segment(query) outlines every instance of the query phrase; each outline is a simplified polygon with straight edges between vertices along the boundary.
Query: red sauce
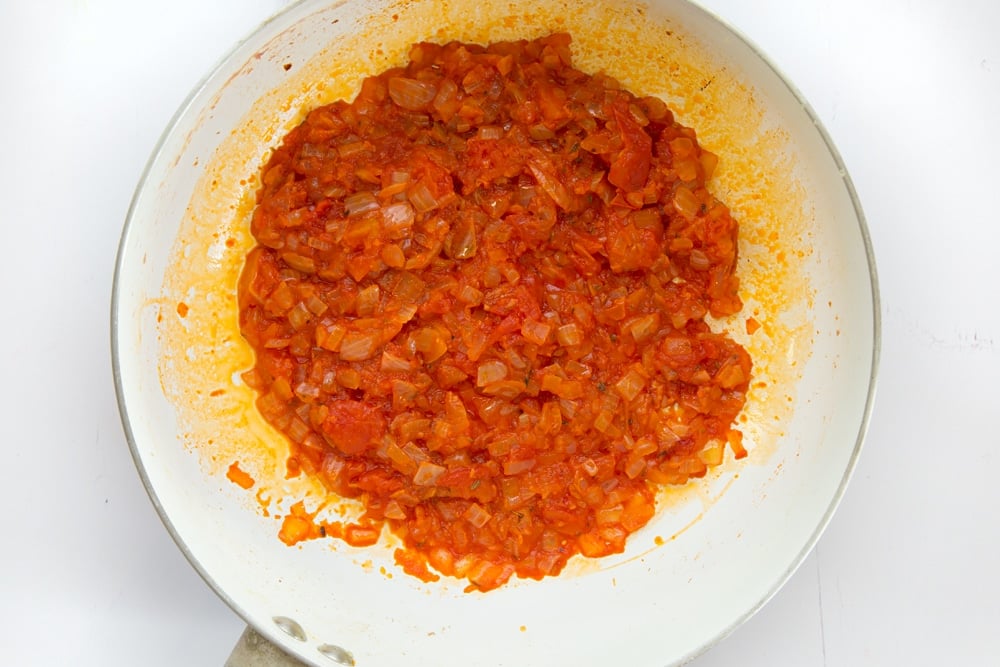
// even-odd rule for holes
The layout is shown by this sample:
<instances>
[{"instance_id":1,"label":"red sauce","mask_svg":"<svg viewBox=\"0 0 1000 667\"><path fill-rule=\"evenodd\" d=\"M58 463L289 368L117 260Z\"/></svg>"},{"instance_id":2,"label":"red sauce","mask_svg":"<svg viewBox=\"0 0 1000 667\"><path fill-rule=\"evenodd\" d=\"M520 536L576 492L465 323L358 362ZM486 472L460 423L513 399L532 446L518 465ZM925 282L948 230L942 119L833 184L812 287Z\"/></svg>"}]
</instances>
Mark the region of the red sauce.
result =
<instances>
[{"instance_id":1,"label":"red sauce","mask_svg":"<svg viewBox=\"0 0 1000 667\"><path fill-rule=\"evenodd\" d=\"M708 328L704 317L733 315L741 309L735 268L738 229L727 208L705 188L717 161L656 97L635 97L610 78L572 68L568 35L558 34L537 40L479 46L415 44L409 64L366 79L356 100L317 108L282 141L265 166L251 229L259 244L249 253L239 286L241 331L256 352L256 365L244 378L259 394L258 409L293 444L289 469L315 475L340 496L361 499L366 509L351 543L368 544L384 525L404 540L396 560L410 573L430 580L438 573L470 580L470 587L489 591L516 575L535 578L558 574L573 554L597 557L623 551L627 537L653 517L655 485L683 483L721 462L726 442L738 457L746 454L733 423L744 403L752 362L740 345ZM286 543L317 536L301 507L281 530Z\"/></svg>"}]
</instances>

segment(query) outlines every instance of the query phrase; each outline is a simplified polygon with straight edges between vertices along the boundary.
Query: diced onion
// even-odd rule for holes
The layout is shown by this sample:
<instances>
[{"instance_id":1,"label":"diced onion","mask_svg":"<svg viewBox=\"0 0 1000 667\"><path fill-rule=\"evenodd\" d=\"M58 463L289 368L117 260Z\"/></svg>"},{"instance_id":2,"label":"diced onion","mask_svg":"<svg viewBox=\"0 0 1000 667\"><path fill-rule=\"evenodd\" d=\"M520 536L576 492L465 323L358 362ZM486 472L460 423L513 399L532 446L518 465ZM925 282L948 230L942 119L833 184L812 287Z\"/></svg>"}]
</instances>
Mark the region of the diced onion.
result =
<instances>
[{"instance_id":1,"label":"diced onion","mask_svg":"<svg viewBox=\"0 0 1000 667\"><path fill-rule=\"evenodd\" d=\"M568 420L573 420L577 413L578 407L575 401L566 399L560 399L559 403L562 414Z\"/></svg>"},{"instance_id":2,"label":"diced onion","mask_svg":"<svg viewBox=\"0 0 1000 667\"><path fill-rule=\"evenodd\" d=\"M283 261L293 268L304 273L314 273L316 270L316 264L313 258L295 253L286 252L281 255Z\"/></svg>"},{"instance_id":3,"label":"diced onion","mask_svg":"<svg viewBox=\"0 0 1000 667\"><path fill-rule=\"evenodd\" d=\"M337 148L338 154L343 159L347 158L370 149L371 145L367 142L363 141L354 141L339 145Z\"/></svg>"},{"instance_id":4,"label":"diced onion","mask_svg":"<svg viewBox=\"0 0 1000 667\"><path fill-rule=\"evenodd\" d=\"M706 180L710 179L713 175L718 163L718 156L708 151L702 150L701 154L699 158L705 178Z\"/></svg>"},{"instance_id":5,"label":"diced onion","mask_svg":"<svg viewBox=\"0 0 1000 667\"><path fill-rule=\"evenodd\" d=\"M581 382L564 380L556 375L546 373L543 377L541 383L541 390L548 391L561 398L570 400L580 398L583 394L583 386Z\"/></svg>"},{"instance_id":6,"label":"diced onion","mask_svg":"<svg viewBox=\"0 0 1000 667\"><path fill-rule=\"evenodd\" d=\"M655 452L658 450L658 446L650 437L644 437L636 441L631 449L634 456L646 456Z\"/></svg>"},{"instance_id":7,"label":"diced onion","mask_svg":"<svg viewBox=\"0 0 1000 667\"><path fill-rule=\"evenodd\" d=\"M394 301L401 304L400 310L401 315L404 310L410 315L402 321L409 321L416 312L414 303L418 302L425 291L427 286L425 282L416 275L410 272L405 272L400 275L399 280L393 288Z\"/></svg>"},{"instance_id":8,"label":"diced onion","mask_svg":"<svg viewBox=\"0 0 1000 667\"><path fill-rule=\"evenodd\" d=\"M413 208L408 202L400 202L389 205L382 210L383 222L384 227L394 238L398 238L398 232L411 228L415 219L415 213Z\"/></svg>"},{"instance_id":9,"label":"diced onion","mask_svg":"<svg viewBox=\"0 0 1000 667\"><path fill-rule=\"evenodd\" d=\"M422 354L426 363L431 363L441 357L447 350L447 342L443 334L435 328L430 327L426 327L416 331L413 335L413 339L416 350Z\"/></svg>"},{"instance_id":10,"label":"diced onion","mask_svg":"<svg viewBox=\"0 0 1000 667\"><path fill-rule=\"evenodd\" d=\"M646 315L633 318L629 320L623 325L623 329L629 333L636 342L641 342L646 340L656 333L660 325L660 316L658 312L654 312Z\"/></svg>"},{"instance_id":11,"label":"diced onion","mask_svg":"<svg viewBox=\"0 0 1000 667\"><path fill-rule=\"evenodd\" d=\"M381 357L380 370L387 372L408 372L414 369L413 362L390 352L384 350Z\"/></svg>"},{"instance_id":12,"label":"diced onion","mask_svg":"<svg viewBox=\"0 0 1000 667\"><path fill-rule=\"evenodd\" d=\"M396 520L405 520L408 516L402 505L395 500L390 500L386 505L383 514L387 519Z\"/></svg>"},{"instance_id":13,"label":"diced onion","mask_svg":"<svg viewBox=\"0 0 1000 667\"><path fill-rule=\"evenodd\" d=\"M355 308L356 312L359 317L370 317L375 314L378 310L381 298L381 291L379 285L373 284L367 286L359 292L356 301Z\"/></svg>"},{"instance_id":14,"label":"diced onion","mask_svg":"<svg viewBox=\"0 0 1000 667\"><path fill-rule=\"evenodd\" d=\"M469 430L470 424L468 413L460 397L456 394L450 392L446 395L445 402L445 414L456 433L463 433Z\"/></svg>"},{"instance_id":15,"label":"diced onion","mask_svg":"<svg viewBox=\"0 0 1000 667\"><path fill-rule=\"evenodd\" d=\"M692 268L699 271L704 271L710 268L711 264L710 260L706 254L701 250L697 249L693 249L689 256L689 262Z\"/></svg>"},{"instance_id":16,"label":"diced onion","mask_svg":"<svg viewBox=\"0 0 1000 667\"><path fill-rule=\"evenodd\" d=\"M673 203L677 211L686 218L691 219L695 218L700 210L701 204L695 195L690 189L683 185L678 185L674 192Z\"/></svg>"},{"instance_id":17,"label":"diced onion","mask_svg":"<svg viewBox=\"0 0 1000 667\"><path fill-rule=\"evenodd\" d=\"M477 138L481 140L498 140L502 138L504 134L503 127L496 125L490 125L488 126L480 126L480 127L477 133Z\"/></svg>"},{"instance_id":18,"label":"diced onion","mask_svg":"<svg viewBox=\"0 0 1000 667\"><path fill-rule=\"evenodd\" d=\"M630 215L632 223L636 227L642 229L660 228L662 225L660 212L654 207L648 207L637 210Z\"/></svg>"},{"instance_id":19,"label":"diced onion","mask_svg":"<svg viewBox=\"0 0 1000 667\"><path fill-rule=\"evenodd\" d=\"M513 446L517 441L516 435L506 435L498 438L490 442L487 446L491 456L496 457L504 456L510 452Z\"/></svg>"},{"instance_id":20,"label":"diced onion","mask_svg":"<svg viewBox=\"0 0 1000 667\"><path fill-rule=\"evenodd\" d=\"M746 382L747 378L742 366L737 363L729 363L722 366L716 373L714 380L716 384L724 389L733 389Z\"/></svg>"},{"instance_id":21,"label":"diced onion","mask_svg":"<svg viewBox=\"0 0 1000 667\"><path fill-rule=\"evenodd\" d=\"M646 109L646 115L653 120L662 120L667 117L671 113L666 105L663 101L655 97L649 96L641 99Z\"/></svg>"},{"instance_id":22,"label":"diced onion","mask_svg":"<svg viewBox=\"0 0 1000 667\"><path fill-rule=\"evenodd\" d=\"M480 65L474 67L466 73L462 81L462 87L465 92L470 95L475 95L486 92L492 81L489 70Z\"/></svg>"},{"instance_id":23,"label":"diced onion","mask_svg":"<svg viewBox=\"0 0 1000 667\"><path fill-rule=\"evenodd\" d=\"M458 85L450 79L443 79L437 93L433 101L433 108L446 122L450 120L459 107L457 95L458 93Z\"/></svg>"},{"instance_id":24,"label":"diced onion","mask_svg":"<svg viewBox=\"0 0 1000 667\"><path fill-rule=\"evenodd\" d=\"M379 208L379 204L373 192L369 191L360 191L346 197L344 201L344 207L349 217L375 210Z\"/></svg>"},{"instance_id":25,"label":"diced onion","mask_svg":"<svg viewBox=\"0 0 1000 667\"><path fill-rule=\"evenodd\" d=\"M526 319L522 324L521 332L524 338L537 345L541 345L545 344L552 329L550 325L545 323L536 321L532 319Z\"/></svg>"},{"instance_id":26,"label":"diced onion","mask_svg":"<svg viewBox=\"0 0 1000 667\"><path fill-rule=\"evenodd\" d=\"M547 401L542 408L541 416L538 422L538 427L541 432L551 434L558 432L562 426L562 413L558 401Z\"/></svg>"},{"instance_id":27,"label":"diced onion","mask_svg":"<svg viewBox=\"0 0 1000 667\"><path fill-rule=\"evenodd\" d=\"M462 516L477 528L481 528L487 524L492 517L491 514L484 509L478 503L471 503L469 507Z\"/></svg>"},{"instance_id":28,"label":"diced onion","mask_svg":"<svg viewBox=\"0 0 1000 667\"><path fill-rule=\"evenodd\" d=\"M675 161L674 168L678 178L682 181L687 182L691 182L696 180L698 175L698 161L694 158L689 158L683 160Z\"/></svg>"},{"instance_id":29,"label":"diced onion","mask_svg":"<svg viewBox=\"0 0 1000 667\"><path fill-rule=\"evenodd\" d=\"M361 332L349 332L344 335L339 348L340 358L346 361L360 361L368 359L374 356L379 346L380 340L380 336L377 332L367 331Z\"/></svg>"},{"instance_id":30,"label":"diced onion","mask_svg":"<svg viewBox=\"0 0 1000 667\"><path fill-rule=\"evenodd\" d=\"M690 138L682 136L672 139L669 143L671 152L675 160L686 158L694 154L695 147L694 144Z\"/></svg>"},{"instance_id":31,"label":"diced onion","mask_svg":"<svg viewBox=\"0 0 1000 667\"><path fill-rule=\"evenodd\" d=\"M405 264L406 258L404 253L398 244L386 244L379 253L382 260L389 267L397 269L402 268Z\"/></svg>"},{"instance_id":32,"label":"diced onion","mask_svg":"<svg viewBox=\"0 0 1000 667\"><path fill-rule=\"evenodd\" d=\"M483 276L483 285L489 288L495 288L500 284L502 276L499 268L493 265L486 267Z\"/></svg>"},{"instance_id":33,"label":"diced onion","mask_svg":"<svg viewBox=\"0 0 1000 667\"><path fill-rule=\"evenodd\" d=\"M445 247L446 253L453 259L464 260L472 258L476 253L478 245L477 240L477 232L474 218L469 215L464 215L457 220L448 237Z\"/></svg>"},{"instance_id":34,"label":"diced onion","mask_svg":"<svg viewBox=\"0 0 1000 667\"><path fill-rule=\"evenodd\" d=\"M346 388L351 389L357 389L360 385L361 378L359 373L355 370L351 368L341 370L337 373L336 378L337 383Z\"/></svg>"},{"instance_id":35,"label":"diced onion","mask_svg":"<svg viewBox=\"0 0 1000 667\"><path fill-rule=\"evenodd\" d=\"M594 422L594 428L603 433L609 435L619 432L613 423L613 416L608 410L602 410L598 415Z\"/></svg>"},{"instance_id":36,"label":"diced onion","mask_svg":"<svg viewBox=\"0 0 1000 667\"><path fill-rule=\"evenodd\" d=\"M305 304L308 309L313 315L322 316L328 309L327 304L321 299L313 295L308 298Z\"/></svg>"},{"instance_id":37,"label":"diced onion","mask_svg":"<svg viewBox=\"0 0 1000 667\"><path fill-rule=\"evenodd\" d=\"M625 504L621 520L622 527L627 531L632 532L644 526L654 515L654 508L641 494L635 494L628 498Z\"/></svg>"},{"instance_id":38,"label":"diced onion","mask_svg":"<svg viewBox=\"0 0 1000 667\"><path fill-rule=\"evenodd\" d=\"M552 139L555 137L555 133L543 124L537 124L529 127L529 136L536 141L542 141Z\"/></svg>"},{"instance_id":39,"label":"diced onion","mask_svg":"<svg viewBox=\"0 0 1000 667\"><path fill-rule=\"evenodd\" d=\"M649 119L639 105L635 104L630 104L628 108L629 113L632 118L640 127L644 127L649 124Z\"/></svg>"},{"instance_id":40,"label":"diced onion","mask_svg":"<svg viewBox=\"0 0 1000 667\"><path fill-rule=\"evenodd\" d=\"M424 110L435 98L437 94L437 88L433 83L402 77L393 77L388 80L388 93L391 99L399 106L407 110L416 111Z\"/></svg>"},{"instance_id":41,"label":"diced onion","mask_svg":"<svg viewBox=\"0 0 1000 667\"><path fill-rule=\"evenodd\" d=\"M624 509L620 503L615 506L598 510L595 514L595 521L598 526L602 526L620 523L621 517Z\"/></svg>"},{"instance_id":42,"label":"diced onion","mask_svg":"<svg viewBox=\"0 0 1000 667\"><path fill-rule=\"evenodd\" d=\"M559 327L556 331L557 339L562 346L571 346L580 344L584 338L579 326L575 323L570 323Z\"/></svg>"},{"instance_id":43,"label":"diced onion","mask_svg":"<svg viewBox=\"0 0 1000 667\"><path fill-rule=\"evenodd\" d=\"M487 395L512 400L524 392L525 386L523 382L518 380L502 380L487 384L482 389L483 393Z\"/></svg>"},{"instance_id":44,"label":"diced onion","mask_svg":"<svg viewBox=\"0 0 1000 667\"><path fill-rule=\"evenodd\" d=\"M394 407L398 409L410 406L419 393L417 386L413 383L405 380L396 379L392 381L392 389L393 403Z\"/></svg>"},{"instance_id":45,"label":"diced onion","mask_svg":"<svg viewBox=\"0 0 1000 667\"><path fill-rule=\"evenodd\" d=\"M300 302L292 309L291 309L287 315L289 322L295 330L302 330L309 322L312 318L310 312L304 303Z\"/></svg>"},{"instance_id":46,"label":"diced onion","mask_svg":"<svg viewBox=\"0 0 1000 667\"><path fill-rule=\"evenodd\" d=\"M413 483L419 486L428 486L432 485L446 472L446 468L440 465L435 464L428 461L424 461L419 464L416 472L413 477Z\"/></svg>"},{"instance_id":47,"label":"diced onion","mask_svg":"<svg viewBox=\"0 0 1000 667\"><path fill-rule=\"evenodd\" d=\"M431 420L424 418L415 417L404 422L398 427L398 431L399 437L408 443L402 447L412 459L419 462L427 459L426 455L413 445L411 441L426 438L431 429Z\"/></svg>"},{"instance_id":48,"label":"diced onion","mask_svg":"<svg viewBox=\"0 0 1000 667\"><path fill-rule=\"evenodd\" d=\"M290 422L287 431L288 435L293 442L301 443L311 432L308 425L298 418L293 418Z\"/></svg>"},{"instance_id":49,"label":"diced onion","mask_svg":"<svg viewBox=\"0 0 1000 667\"><path fill-rule=\"evenodd\" d=\"M548 163L534 161L529 163L529 169L536 179L538 183L542 188L560 208L567 209L571 208L573 203L571 194L555 172L554 168Z\"/></svg>"},{"instance_id":50,"label":"diced onion","mask_svg":"<svg viewBox=\"0 0 1000 667\"><path fill-rule=\"evenodd\" d=\"M525 459L527 460L506 461L503 466L504 474L512 476L525 472L534 468L536 463L535 459Z\"/></svg>"},{"instance_id":51,"label":"diced onion","mask_svg":"<svg viewBox=\"0 0 1000 667\"><path fill-rule=\"evenodd\" d=\"M434 196L424 181L419 181L408 189L407 194L409 201L416 210L421 213L425 213L430 211L437 207L439 202Z\"/></svg>"},{"instance_id":52,"label":"diced onion","mask_svg":"<svg viewBox=\"0 0 1000 667\"><path fill-rule=\"evenodd\" d=\"M384 187L377 193L377 197L383 202L394 198L402 193L405 193L408 184L404 181L403 182L393 183Z\"/></svg>"},{"instance_id":53,"label":"diced onion","mask_svg":"<svg viewBox=\"0 0 1000 667\"><path fill-rule=\"evenodd\" d=\"M624 471L627 476L631 479L634 479L640 475L646 468L646 462L644 458L638 457L640 458L630 458L627 462Z\"/></svg>"},{"instance_id":54,"label":"diced onion","mask_svg":"<svg viewBox=\"0 0 1000 667\"><path fill-rule=\"evenodd\" d=\"M701 451L698 455L705 464L709 466L716 466L721 464L723 460L724 452L723 446L721 442L714 442Z\"/></svg>"},{"instance_id":55,"label":"diced onion","mask_svg":"<svg viewBox=\"0 0 1000 667\"><path fill-rule=\"evenodd\" d=\"M491 360L480 364L477 370L477 386L481 387L505 379L508 374L508 368L502 361L496 360Z\"/></svg>"},{"instance_id":56,"label":"diced onion","mask_svg":"<svg viewBox=\"0 0 1000 667\"><path fill-rule=\"evenodd\" d=\"M457 296L459 300L466 304L474 306L482 303L483 297L483 292L470 285L467 284L462 286Z\"/></svg>"},{"instance_id":57,"label":"diced onion","mask_svg":"<svg viewBox=\"0 0 1000 667\"><path fill-rule=\"evenodd\" d=\"M346 334L346 328L339 324L333 324L326 326L317 326L315 330L315 339L318 346L330 351L337 352L340 348L342 341Z\"/></svg>"},{"instance_id":58,"label":"diced onion","mask_svg":"<svg viewBox=\"0 0 1000 667\"><path fill-rule=\"evenodd\" d=\"M624 398L630 401L635 399L645 386L646 380L635 368L631 369L614 385L617 392Z\"/></svg>"}]
</instances>

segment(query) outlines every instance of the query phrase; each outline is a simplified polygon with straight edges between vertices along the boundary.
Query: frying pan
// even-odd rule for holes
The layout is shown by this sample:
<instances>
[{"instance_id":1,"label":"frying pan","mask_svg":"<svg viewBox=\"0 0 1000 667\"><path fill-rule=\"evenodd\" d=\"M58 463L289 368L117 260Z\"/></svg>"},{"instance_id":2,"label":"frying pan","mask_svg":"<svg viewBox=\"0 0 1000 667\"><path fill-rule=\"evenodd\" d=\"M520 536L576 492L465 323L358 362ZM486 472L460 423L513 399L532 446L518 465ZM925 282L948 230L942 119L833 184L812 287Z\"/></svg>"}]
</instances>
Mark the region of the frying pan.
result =
<instances>
[{"instance_id":1,"label":"frying pan","mask_svg":"<svg viewBox=\"0 0 1000 667\"><path fill-rule=\"evenodd\" d=\"M338 3L304 0L269 20L237 47L201 82L174 117L151 157L129 210L117 259L112 308L114 375L122 419L133 457L152 501L179 548L217 594L261 634L304 662L319 665L663 665L683 663L724 637L766 603L807 555L829 520L856 464L872 404L879 349L879 310L875 264L861 209L843 164L825 131L801 96L754 47L715 17L685 0L607 2L599 0L354 0ZM254 242L247 231L258 172L268 153L312 106L353 95L362 77L402 62L413 41L525 39L556 30L572 33L575 64L586 71L604 70L638 94L658 94L721 160L712 186L741 223L739 270L746 310L730 320L712 323L742 341L755 360L754 381L740 425L750 454L743 462L727 461L701 481L659 493L657 517L630 538L625 554L594 561L578 558L558 577L538 582L517 580L490 593L466 593L456 580L425 583L403 573L392 561L393 537L365 550L322 539L287 548L276 536L282 517L296 501L332 516L349 516L358 508L330 497L307 478L284 479L287 443L262 420L238 374L252 365L252 355L238 334L235 293L242 258ZM226 478L234 463L254 481L247 490ZM750 335L749 316L761 325Z\"/></svg>"}]
</instances>

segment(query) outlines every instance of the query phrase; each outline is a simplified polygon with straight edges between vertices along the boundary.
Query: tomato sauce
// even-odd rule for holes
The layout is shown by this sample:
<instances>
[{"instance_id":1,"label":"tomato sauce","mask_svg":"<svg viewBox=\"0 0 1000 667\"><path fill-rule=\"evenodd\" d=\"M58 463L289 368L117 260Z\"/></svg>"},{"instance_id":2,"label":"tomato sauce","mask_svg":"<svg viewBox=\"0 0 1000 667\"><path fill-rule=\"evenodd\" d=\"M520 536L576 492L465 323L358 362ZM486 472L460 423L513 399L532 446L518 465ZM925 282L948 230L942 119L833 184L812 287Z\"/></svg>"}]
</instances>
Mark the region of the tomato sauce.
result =
<instances>
[{"instance_id":1,"label":"tomato sauce","mask_svg":"<svg viewBox=\"0 0 1000 667\"><path fill-rule=\"evenodd\" d=\"M366 510L358 523L336 533L351 544L370 544L385 525L405 543L395 556L407 572L428 579L440 574L469 580L471 589L490 590L517 576L537 579L558 574L573 555L599 557L623 551L627 537L652 519L656 485L684 483L722 461L727 443L737 457L746 455L733 423L744 404L752 363L742 346L709 328L705 316L726 317L741 311L736 266L738 225L706 186L718 161L657 97L635 97L613 79L573 69L568 34L555 34L538 40L490 44L416 44L406 65L364 80L356 100L316 108L284 139L265 165L251 226L258 245L248 254L239 285L240 327L257 358L244 380L257 391L259 412L293 443L288 472L316 475L337 495L361 500ZM289 543L315 536L298 514L283 537Z\"/></svg>"}]
</instances>

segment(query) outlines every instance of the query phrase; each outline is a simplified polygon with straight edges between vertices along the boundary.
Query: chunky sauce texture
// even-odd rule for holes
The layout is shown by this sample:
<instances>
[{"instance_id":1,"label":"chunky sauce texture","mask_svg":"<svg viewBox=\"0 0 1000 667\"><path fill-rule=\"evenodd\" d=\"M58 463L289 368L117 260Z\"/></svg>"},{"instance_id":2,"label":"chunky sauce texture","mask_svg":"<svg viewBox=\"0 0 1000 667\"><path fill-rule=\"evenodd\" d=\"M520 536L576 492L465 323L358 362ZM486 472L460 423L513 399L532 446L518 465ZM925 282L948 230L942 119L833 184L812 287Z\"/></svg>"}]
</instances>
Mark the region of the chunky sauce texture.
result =
<instances>
[{"instance_id":1,"label":"chunky sauce texture","mask_svg":"<svg viewBox=\"0 0 1000 667\"><path fill-rule=\"evenodd\" d=\"M652 519L657 485L684 483L722 462L727 444L738 459L746 454L733 422L744 406L752 360L742 347L704 321L739 313L736 221L706 187L717 161L656 97L635 97L610 78L573 69L568 34L556 34L536 40L491 44L416 44L407 65L365 80L355 100L316 108L274 151L263 171L251 228L258 245L248 254L239 285L240 327L257 360L243 378L258 394L257 409L293 443L288 473L316 475L337 495L362 501L366 513L336 535L358 546L374 543L385 525L402 540L395 559L410 573L431 580L439 573L468 580L472 589L491 590L515 575L537 579L559 573L573 555L599 557L623 551L626 538ZM316 536L303 509L281 536L288 543Z\"/></svg>"}]
</instances>

